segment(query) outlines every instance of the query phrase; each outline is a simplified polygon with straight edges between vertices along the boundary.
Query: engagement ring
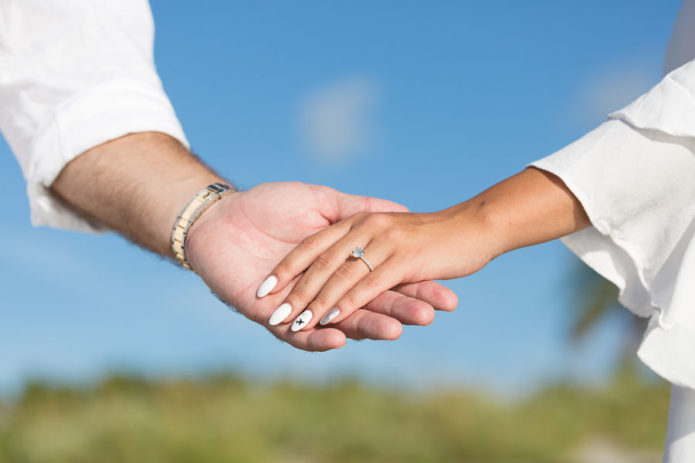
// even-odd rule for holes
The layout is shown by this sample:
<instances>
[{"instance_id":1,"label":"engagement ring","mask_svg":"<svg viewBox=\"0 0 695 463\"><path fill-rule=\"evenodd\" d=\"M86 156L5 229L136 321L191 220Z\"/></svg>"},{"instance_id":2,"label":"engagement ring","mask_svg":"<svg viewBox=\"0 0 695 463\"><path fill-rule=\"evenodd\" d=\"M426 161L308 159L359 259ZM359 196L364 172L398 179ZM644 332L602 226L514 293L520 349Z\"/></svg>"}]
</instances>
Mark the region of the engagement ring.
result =
<instances>
[{"instance_id":1,"label":"engagement ring","mask_svg":"<svg viewBox=\"0 0 695 463\"><path fill-rule=\"evenodd\" d=\"M360 247L356 247L351 253L352 257L362 260L364 262L371 272L374 270L373 266L368 262L364 256L364 249Z\"/></svg>"}]
</instances>

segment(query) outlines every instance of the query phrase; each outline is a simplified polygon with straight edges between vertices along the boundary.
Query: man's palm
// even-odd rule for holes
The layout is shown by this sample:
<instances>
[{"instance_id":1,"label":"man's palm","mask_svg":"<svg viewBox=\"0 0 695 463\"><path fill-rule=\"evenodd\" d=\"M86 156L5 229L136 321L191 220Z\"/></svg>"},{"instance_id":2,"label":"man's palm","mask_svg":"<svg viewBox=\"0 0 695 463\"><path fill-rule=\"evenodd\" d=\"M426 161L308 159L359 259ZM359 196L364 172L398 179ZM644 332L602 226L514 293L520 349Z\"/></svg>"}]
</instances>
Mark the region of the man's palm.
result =
<instances>
[{"instance_id":1,"label":"man's palm","mask_svg":"<svg viewBox=\"0 0 695 463\"><path fill-rule=\"evenodd\" d=\"M404 211L403 207L389 201L346 195L329 188L298 183L262 184L246 192L236 194L222 201L203 216L193 229L187 240L187 253L192 266L215 293L250 319L267 326L267 322L274 309L281 304L290 287L262 299L256 297L256 289L278 262L303 239L331 224L364 210L375 211ZM455 294L431 281L400 288L401 294L390 292L384 294L370 304L368 310L361 310L334 328L323 328L293 333L286 324L268 328L278 337L299 348L310 350L325 350L343 346L346 335L355 338L396 339L402 330L399 320L411 324L428 324L433 318L433 306L450 311L456 306ZM407 296L417 296L420 300Z\"/></svg>"}]
</instances>

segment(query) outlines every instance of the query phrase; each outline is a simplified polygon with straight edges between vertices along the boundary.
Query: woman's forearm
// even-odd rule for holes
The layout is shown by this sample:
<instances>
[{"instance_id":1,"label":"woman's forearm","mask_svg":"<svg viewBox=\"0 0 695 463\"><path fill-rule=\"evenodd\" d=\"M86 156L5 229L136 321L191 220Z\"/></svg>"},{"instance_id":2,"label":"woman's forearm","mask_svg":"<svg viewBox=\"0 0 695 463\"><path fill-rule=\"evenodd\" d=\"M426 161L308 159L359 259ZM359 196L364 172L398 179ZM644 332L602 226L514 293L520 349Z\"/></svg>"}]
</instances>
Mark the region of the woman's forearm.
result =
<instances>
[{"instance_id":1,"label":"woman's forearm","mask_svg":"<svg viewBox=\"0 0 695 463\"><path fill-rule=\"evenodd\" d=\"M498 183L470 200L449 209L443 213L453 213L462 221L469 223L471 219L478 221L488 236L493 257L519 248L552 240L582 229L590 225L589 219L580 202L560 179L551 173L534 168L528 168L523 171Z\"/></svg>"}]
</instances>

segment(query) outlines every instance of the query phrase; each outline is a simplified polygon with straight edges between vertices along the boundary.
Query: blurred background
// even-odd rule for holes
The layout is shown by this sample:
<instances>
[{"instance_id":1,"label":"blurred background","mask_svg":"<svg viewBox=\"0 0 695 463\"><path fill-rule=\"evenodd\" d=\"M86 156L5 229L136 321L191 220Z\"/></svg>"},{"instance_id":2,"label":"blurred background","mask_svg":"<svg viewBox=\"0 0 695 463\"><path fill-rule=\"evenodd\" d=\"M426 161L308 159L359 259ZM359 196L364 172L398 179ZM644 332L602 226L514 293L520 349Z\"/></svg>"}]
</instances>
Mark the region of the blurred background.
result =
<instances>
[{"instance_id":1,"label":"blurred background","mask_svg":"<svg viewBox=\"0 0 695 463\"><path fill-rule=\"evenodd\" d=\"M317 354L295 351L220 303L193 274L180 270L114 236L31 228L22 172L4 142L0 148L0 241L4 244L0 272L0 461L494 461L659 462L666 424L668 387L638 364L634 354L642 323L615 304L615 289L580 264L558 241L504 255L472 277L447 283L460 297L457 312L440 314L430 327L408 327L398 342L351 342L339 351ZM681 1L380 1L205 1L151 0L156 27L155 55L158 71L196 153L243 189L264 182L294 180L328 185L347 192L389 198L418 211L434 211L462 201L575 140L660 80L664 50Z\"/></svg>"}]
</instances>

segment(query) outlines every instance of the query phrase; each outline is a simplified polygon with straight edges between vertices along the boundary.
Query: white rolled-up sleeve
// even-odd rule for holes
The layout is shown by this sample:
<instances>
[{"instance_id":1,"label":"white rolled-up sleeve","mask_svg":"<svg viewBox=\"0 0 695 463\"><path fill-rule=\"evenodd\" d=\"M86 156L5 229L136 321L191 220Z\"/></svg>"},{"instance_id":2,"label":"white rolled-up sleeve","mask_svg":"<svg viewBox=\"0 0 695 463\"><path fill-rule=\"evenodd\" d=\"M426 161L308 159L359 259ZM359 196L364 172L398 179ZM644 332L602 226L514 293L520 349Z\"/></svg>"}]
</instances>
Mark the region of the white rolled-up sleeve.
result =
<instances>
[{"instance_id":1,"label":"white rolled-up sleeve","mask_svg":"<svg viewBox=\"0 0 695 463\"><path fill-rule=\"evenodd\" d=\"M129 133L152 131L165 133L188 145L185 135L157 74L153 57L154 25L148 2L144 0L60 0L1 0L0 5L0 129L21 166L26 182L33 224L88 231L100 230L104 226L89 221L62 203L50 193L49 188L66 164L88 149Z\"/></svg>"},{"instance_id":2,"label":"white rolled-up sleeve","mask_svg":"<svg viewBox=\"0 0 695 463\"><path fill-rule=\"evenodd\" d=\"M621 303L638 315L652 317L637 354L653 370L675 385L695 388L695 61L684 65L669 74L654 88L627 107L610 115L607 122L569 146L531 165L559 176L582 204L593 226L566 237L562 240L587 264L619 287Z\"/></svg>"}]
</instances>

